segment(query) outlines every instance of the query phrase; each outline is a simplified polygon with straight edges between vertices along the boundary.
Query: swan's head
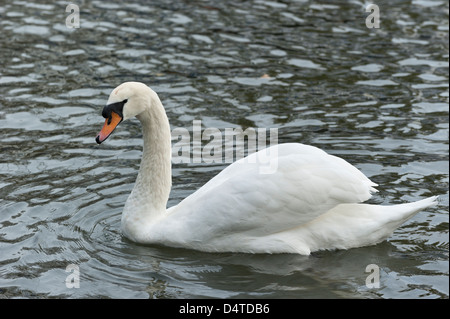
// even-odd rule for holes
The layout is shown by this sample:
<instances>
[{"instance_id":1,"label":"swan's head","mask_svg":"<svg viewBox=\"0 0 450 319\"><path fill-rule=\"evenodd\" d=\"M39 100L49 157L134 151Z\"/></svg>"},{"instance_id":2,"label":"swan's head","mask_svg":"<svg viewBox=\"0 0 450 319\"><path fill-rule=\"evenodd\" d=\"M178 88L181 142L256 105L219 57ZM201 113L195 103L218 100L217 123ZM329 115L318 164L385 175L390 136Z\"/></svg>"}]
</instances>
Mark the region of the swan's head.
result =
<instances>
[{"instance_id":1,"label":"swan's head","mask_svg":"<svg viewBox=\"0 0 450 319\"><path fill-rule=\"evenodd\" d=\"M125 82L114 89L111 93L108 100L107 105L103 108L102 115L105 119L105 122L103 127L96 137L96 142L99 144L108 138L117 126L119 124L123 121L139 115L147 108L149 107L149 96L155 93L145 84L138 82Z\"/></svg>"}]
</instances>

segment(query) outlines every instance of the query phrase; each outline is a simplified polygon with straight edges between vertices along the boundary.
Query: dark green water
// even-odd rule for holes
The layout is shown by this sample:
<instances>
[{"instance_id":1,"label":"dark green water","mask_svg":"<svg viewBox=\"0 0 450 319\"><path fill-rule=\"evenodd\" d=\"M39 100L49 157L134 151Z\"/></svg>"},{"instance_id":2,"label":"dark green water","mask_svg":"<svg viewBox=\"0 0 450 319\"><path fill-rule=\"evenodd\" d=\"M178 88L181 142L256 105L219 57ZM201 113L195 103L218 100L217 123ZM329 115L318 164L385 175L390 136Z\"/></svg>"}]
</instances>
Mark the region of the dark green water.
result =
<instances>
[{"instance_id":1,"label":"dark green water","mask_svg":"<svg viewBox=\"0 0 450 319\"><path fill-rule=\"evenodd\" d=\"M0 297L156 298L448 298L448 173L448 99L448 1L379 1L380 29L367 29L365 5L362 1L171 1L76 1L80 9L80 29L66 28L66 1L29 2L16 0L0 3ZM124 122L107 142L98 147L94 140L103 123L101 111L112 88L129 80L144 82L159 93L173 127L191 128L194 120L201 120L204 128L278 128L278 142L298 142L314 145L348 160L381 186L371 203L386 204L413 201L440 194L440 205L422 212L397 230L391 238L379 245L346 251L322 252L308 256L278 255L208 254L194 251L141 246L122 238L120 231L120 213L135 180L141 156L141 133L138 121ZM226 164L173 164L173 186L169 206L174 205L218 173ZM380 288L367 288L365 271L368 264L376 264L380 271ZM66 267L72 264L79 268L80 288L66 287Z\"/></svg>"}]
</instances>

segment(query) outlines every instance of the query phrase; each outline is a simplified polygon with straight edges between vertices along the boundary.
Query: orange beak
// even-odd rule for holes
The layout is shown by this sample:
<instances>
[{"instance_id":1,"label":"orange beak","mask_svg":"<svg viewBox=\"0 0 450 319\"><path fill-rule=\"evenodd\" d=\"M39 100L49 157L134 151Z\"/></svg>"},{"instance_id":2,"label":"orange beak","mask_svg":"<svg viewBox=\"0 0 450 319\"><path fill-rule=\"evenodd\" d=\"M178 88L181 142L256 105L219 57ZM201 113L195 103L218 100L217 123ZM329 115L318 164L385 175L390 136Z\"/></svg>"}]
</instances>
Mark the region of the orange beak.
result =
<instances>
[{"instance_id":1,"label":"orange beak","mask_svg":"<svg viewBox=\"0 0 450 319\"><path fill-rule=\"evenodd\" d=\"M123 120L121 116L114 112L111 112L111 116L105 120L103 127L96 137L96 141L99 145L101 143L108 138L120 122Z\"/></svg>"}]
</instances>

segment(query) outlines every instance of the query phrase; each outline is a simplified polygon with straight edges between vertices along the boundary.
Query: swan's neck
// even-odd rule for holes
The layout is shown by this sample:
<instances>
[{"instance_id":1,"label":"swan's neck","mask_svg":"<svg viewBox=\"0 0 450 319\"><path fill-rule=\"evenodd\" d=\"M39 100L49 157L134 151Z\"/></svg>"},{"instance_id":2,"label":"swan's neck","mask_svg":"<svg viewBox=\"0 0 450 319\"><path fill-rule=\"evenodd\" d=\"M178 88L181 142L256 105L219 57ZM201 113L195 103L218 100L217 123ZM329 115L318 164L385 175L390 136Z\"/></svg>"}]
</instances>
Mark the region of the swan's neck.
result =
<instances>
[{"instance_id":1,"label":"swan's neck","mask_svg":"<svg viewBox=\"0 0 450 319\"><path fill-rule=\"evenodd\" d=\"M156 93L152 98L151 107L146 108L146 110L137 116L142 125L143 131L143 153L139 171L135 185L125 205L122 217L122 228L128 234L132 233L137 234L140 232L135 228L145 228L144 226L155 221L165 214L171 186L171 138L169 122L163 107Z\"/></svg>"}]
</instances>

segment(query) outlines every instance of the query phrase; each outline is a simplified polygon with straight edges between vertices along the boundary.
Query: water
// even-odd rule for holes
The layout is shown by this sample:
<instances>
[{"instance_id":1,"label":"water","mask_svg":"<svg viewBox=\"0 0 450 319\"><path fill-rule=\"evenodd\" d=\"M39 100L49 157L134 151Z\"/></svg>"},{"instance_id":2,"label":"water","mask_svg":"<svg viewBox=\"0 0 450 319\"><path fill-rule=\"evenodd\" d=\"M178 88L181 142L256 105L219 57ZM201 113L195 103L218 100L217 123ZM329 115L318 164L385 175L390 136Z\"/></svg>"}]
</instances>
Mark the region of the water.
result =
<instances>
[{"instance_id":1,"label":"water","mask_svg":"<svg viewBox=\"0 0 450 319\"><path fill-rule=\"evenodd\" d=\"M335 1L328 5L311 1L191 1L187 2L145 1L80 1L80 29L66 28L66 1L31 2L15 0L0 4L0 141L0 297L13 298L69 297L82 298L448 298L448 1L379 1L381 28L369 30L364 23L368 14L362 1ZM350 161L379 185L380 192L370 202L379 204L402 203L440 194L440 206L421 212L380 245L344 251L314 253L310 256L284 255L208 254L186 250L133 244L120 235L121 209L133 185L140 161L142 137L138 121L124 122L107 142L98 147L94 140L104 121L100 113L112 88L129 79L144 82L158 92L166 108L172 127L191 128L194 120L201 120L203 127L228 128L243 127L277 128L279 142L302 142L316 146ZM224 168L227 164L173 164L173 186L169 206L176 204ZM377 264L380 272L380 288L366 287L366 265ZM79 288L66 287L67 265L75 265L79 271Z\"/></svg>"}]
</instances>

